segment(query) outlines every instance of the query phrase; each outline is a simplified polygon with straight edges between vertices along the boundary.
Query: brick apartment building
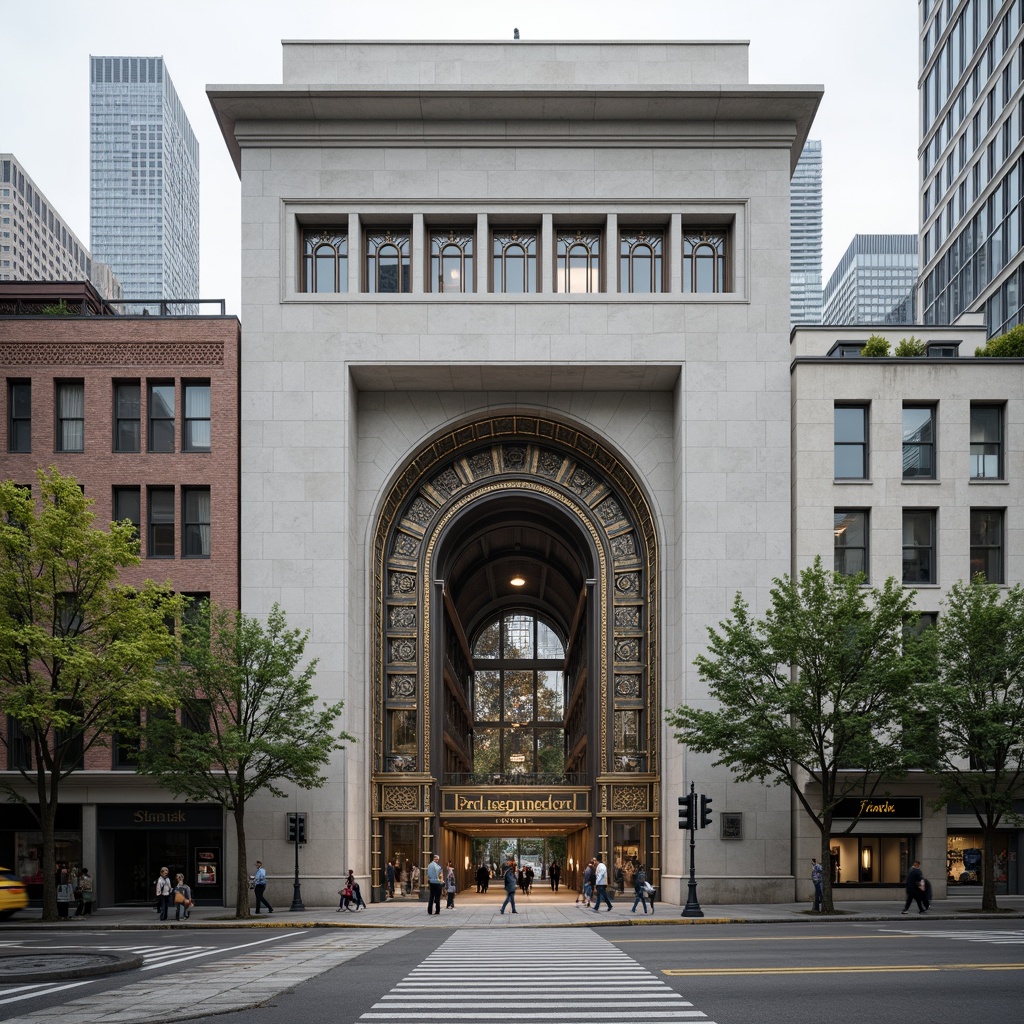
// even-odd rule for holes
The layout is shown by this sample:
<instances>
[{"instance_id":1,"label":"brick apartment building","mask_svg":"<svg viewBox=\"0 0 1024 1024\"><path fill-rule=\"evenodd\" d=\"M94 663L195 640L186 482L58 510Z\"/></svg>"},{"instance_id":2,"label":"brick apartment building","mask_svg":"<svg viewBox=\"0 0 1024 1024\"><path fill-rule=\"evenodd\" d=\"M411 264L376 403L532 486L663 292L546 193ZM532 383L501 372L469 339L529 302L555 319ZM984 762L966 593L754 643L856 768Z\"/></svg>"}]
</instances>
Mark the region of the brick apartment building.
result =
<instances>
[{"instance_id":1,"label":"brick apartment building","mask_svg":"<svg viewBox=\"0 0 1024 1024\"><path fill-rule=\"evenodd\" d=\"M169 580L174 590L236 608L239 602L239 320L225 315L120 316L87 283L0 284L0 363L4 377L0 401L4 439L0 446L0 477L37 488L36 468L54 466L63 474L73 474L94 504L97 524L129 517L139 529L141 564L124 572L125 583ZM88 750L83 767L63 785L58 858L91 866L102 903L125 902L147 897L153 867L173 861L194 876L197 855L223 849L221 809L191 804L173 832L160 825L162 810L173 798L147 779L136 778L130 756L115 745ZM19 809L6 814L0 829L0 862L31 878L37 835L30 815ZM42 308L62 300L79 315L43 315ZM9 744L4 746L0 771L14 773ZM221 872L204 896L222 899ZM0 723L9 735L12 723Z\"/></svg>"}]
</instances>

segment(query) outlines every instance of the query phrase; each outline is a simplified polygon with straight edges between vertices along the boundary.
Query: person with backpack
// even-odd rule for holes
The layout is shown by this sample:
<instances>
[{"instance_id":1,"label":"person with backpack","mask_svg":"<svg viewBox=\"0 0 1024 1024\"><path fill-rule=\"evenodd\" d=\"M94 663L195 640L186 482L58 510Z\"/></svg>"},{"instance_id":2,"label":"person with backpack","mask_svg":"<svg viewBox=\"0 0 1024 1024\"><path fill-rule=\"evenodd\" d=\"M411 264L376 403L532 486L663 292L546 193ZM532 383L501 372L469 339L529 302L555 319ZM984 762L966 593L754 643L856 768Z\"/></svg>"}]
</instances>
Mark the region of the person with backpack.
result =
<instances>
[{"instance_id":1,"label":"person with backpack","mask_svg":"<svg viewBox=\"0 0 1024 1024\"><path fill-rule=\"evenodd\" d=\"M648 914L647 905L647 884L644 866L642 864L638 866L633 878L635 898L631 913L635 913L638 902L642 903L644 915ZM651 905L651 913L654 914L653 899Z\"/></svg>"},{"instance_id":2,"label":"person with backpack","mask_svg":"<svg viewBox=\"0 0 1024 1024\"><path fill-rule=\"evenodd\" d=\"M186 883L183 873L177 873L176 878L176 883L174 887L175 921L185 920L189 918L192 905L192 894L190 886Z\"/></svg>"}]
</instances>

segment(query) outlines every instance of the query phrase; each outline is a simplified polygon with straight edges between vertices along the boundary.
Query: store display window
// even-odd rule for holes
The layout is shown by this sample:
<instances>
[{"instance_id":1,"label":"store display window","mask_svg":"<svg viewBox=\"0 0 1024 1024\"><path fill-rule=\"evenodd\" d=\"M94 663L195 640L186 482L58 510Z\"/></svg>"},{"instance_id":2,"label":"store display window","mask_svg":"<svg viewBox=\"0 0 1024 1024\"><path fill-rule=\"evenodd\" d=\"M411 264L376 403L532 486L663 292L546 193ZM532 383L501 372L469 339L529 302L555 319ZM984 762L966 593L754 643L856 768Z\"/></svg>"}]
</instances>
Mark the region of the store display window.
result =
<instances>
[{"instance_id":1,"label":"store display window","mask_svg":"<svg viewBox=\"0 0 1024 1024\"><path fill-rule=\"evenodd\" d=\"M983 880L982 870L984 845L982 833L978 832L949 834L947 838L946 865L948 886L981 885ZM1005 841L996 849L993 867L994 878L997 883L1006 883L1008 879L1008 851Z\"/></svg>"},{"instance_id":2,"label":"store display window","mask_svg":"<svg viewBox=\"0 0 1024 1024\"><path fill-rule=\"evenodd\" d=\"M902 885L914 858L914 836L874 835L843 835L832 837L830 841L830 862L833 886L856 885Z\"/></svg>"}]
</instances>

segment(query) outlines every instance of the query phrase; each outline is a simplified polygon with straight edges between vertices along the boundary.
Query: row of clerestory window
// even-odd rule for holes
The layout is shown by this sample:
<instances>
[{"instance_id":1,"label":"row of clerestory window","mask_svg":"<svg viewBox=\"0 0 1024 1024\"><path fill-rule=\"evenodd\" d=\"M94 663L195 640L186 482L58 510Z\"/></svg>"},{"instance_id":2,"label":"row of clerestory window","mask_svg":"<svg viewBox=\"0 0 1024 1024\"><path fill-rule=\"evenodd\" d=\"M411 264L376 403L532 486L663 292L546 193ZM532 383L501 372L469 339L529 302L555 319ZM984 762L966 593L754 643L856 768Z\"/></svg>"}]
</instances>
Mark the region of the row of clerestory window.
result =
<instances>
[{"instance_id":1,"label":"row of clerestory window","mask_svg":"<svg viewBox=\"0 0 1024 1024\"><path fill-rule=\"evenodd\" d=\"M533 294L542 291L541 231L537 228L492 230L489 235L490 251L485 280L481 280L474 230L464 226L429 231L424 259L427 264L426 291L436 293L472 293ZM581 228L555 231L552 286L555 293L585 294L609 291L605 249L605 234L598 228ZM408 228L367 229L361 240L360 290L374 294L404 294L413 290L412 234ZM652 294L670 292L668 234L664 228L637 228L618 232L618 291L622 293ZM729 231L721 227L686 228L682 232L680 259L682 294L713 294L731 290ZM346 227L302 227L300 289L304 293L344 293L349 291L349 237Z\"/></svg>"}]
</instances>

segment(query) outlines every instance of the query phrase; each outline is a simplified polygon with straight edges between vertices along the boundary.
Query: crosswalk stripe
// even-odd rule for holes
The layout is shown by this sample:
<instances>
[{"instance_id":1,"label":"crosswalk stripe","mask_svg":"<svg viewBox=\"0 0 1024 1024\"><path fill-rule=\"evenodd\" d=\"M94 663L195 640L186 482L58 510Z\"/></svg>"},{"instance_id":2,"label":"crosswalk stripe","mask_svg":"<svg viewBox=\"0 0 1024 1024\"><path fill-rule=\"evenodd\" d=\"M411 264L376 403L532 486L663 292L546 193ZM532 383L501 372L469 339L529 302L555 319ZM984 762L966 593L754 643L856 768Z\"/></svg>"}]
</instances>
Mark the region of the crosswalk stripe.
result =
<instances>
[{"instance_id":1,"label":"crosswalk stripe","mask_svg":"<svg viewBox=\"0 0 1024 1024\"><path fill-rule=\"evenodd\" d=\"M566 950L564 936L547 935L510 942L507 932L495 929L455 933L414 967L358 1019L368 1022L430 1022L443 1020L479 1022L506 1021L511 1017L530 1024L573 1024L628 1020L643 1024L676 1021L698 1021L709 1024L707 1017L666 983L592 930L572 936L572 950ZM529 970L529 983L516 993L513 1013L504 1007L509 998L507 981L475 978L481 948L489 948L501 942L503 970ZM577 996L565 979L580 976L588 977L596 972L599 977L582 985L585 991ZM452 992L452 975L460 977L458 992Z\"/></svg>"}]
</instances>

